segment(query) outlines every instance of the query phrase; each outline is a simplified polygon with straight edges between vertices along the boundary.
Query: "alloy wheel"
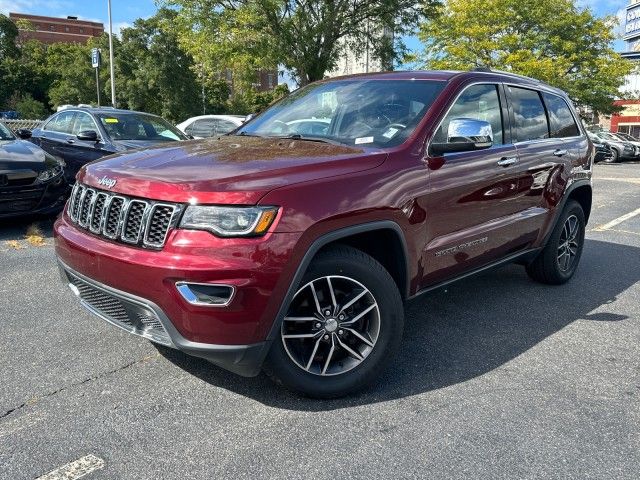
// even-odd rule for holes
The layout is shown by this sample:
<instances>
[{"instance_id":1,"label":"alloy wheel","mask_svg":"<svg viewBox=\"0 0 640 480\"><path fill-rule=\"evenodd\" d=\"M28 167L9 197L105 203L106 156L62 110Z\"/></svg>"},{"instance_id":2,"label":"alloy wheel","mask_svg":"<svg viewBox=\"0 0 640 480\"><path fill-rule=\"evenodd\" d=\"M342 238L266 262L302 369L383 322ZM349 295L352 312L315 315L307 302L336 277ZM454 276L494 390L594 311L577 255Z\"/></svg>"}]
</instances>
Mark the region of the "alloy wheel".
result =
<instances>
[{"instance_id":1,"label":"alloy wheel","mask_svg":"<svg viewBox=\"0 0 640 480\"><path fill-rule=\"evenodd\" d=\"M287 354L297 366L309 373L323 376L338 375L348 372L363 362L372 351L378 339L380 328L380 311L375 297L363 284L351 278L343 276L323 276L303 285L295 294L281 328L281 338Z\"/></svg>"},{"instance_id":2,"label":"alloy wheel","mask_svg":"<svg viewBox=\"0 0 640 480\"><path fill-rule=\"evenodd\" d=\"M570 271L574 263L579 250L579 238L580 224L578 219L575 215L571 215L566 220L560 235L559 242L559 246L557 252L557 257L558 265L561 271L564 272Z\"/></svg>"}]
</instances>

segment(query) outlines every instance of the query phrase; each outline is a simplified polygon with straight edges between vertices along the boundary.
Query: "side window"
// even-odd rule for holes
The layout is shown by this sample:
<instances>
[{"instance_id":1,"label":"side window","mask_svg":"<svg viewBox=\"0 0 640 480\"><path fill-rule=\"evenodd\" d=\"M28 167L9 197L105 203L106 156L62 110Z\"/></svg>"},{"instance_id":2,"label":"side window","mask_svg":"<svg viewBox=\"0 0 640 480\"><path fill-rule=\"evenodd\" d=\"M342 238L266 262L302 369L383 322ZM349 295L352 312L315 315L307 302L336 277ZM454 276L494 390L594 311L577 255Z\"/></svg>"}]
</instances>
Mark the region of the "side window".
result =
<instances>
[{"instance_id":1,"label":"side window","mask_svg":"<svg viewBox=\"0 0 640 480\"><path fill-rule=\"evenodd\" d=\"M238 127L233 123L229 121L225 120L220 120L218 126L217 130L217 134L220 135L228 133Z\"/></svg>"},{"instance_id":2,"label":"side window","mask_svg":"<svg viewBox=\"0 0 640 480\"><path fill-rule=\"evenodd\" d=\"M564 137L573 137L579 135L579 129L569 107L564 99L558 96L546 93L542 93L549 117L551 136L555 138Z\"/></svg>"},{"instance_id":3,"label":"side window","mask_svg":"<svg viewBox=\"0 0 640 480\"><path fill-rule=\"evenodd\" d=\"M62 112L55 116L44 126L43 130L50 131L58 133L62 133L71 134L72 132L73 120L76 112Z\"/></svg>"},{"instance_id":4,"label":"side window","mask_svg":"<svg viewBox=\"0 0 640 480\"><path fill-rule=\"evenodd\" d=\"M193 131L192 135L205 138L215 135L216 127L216 119L201 119L195 121L193 125Z\"/></svg>"},{"instance_id":5,"label":"side window","mask_svg":"<svg viewBox=\"0 0 640 480\"><path fill-rule=\"evenodd\" d=\"M449 124L453 119L462 118L468 118L485 121L491 124L494 137L493 140L494 145L498 145L503 144L503 126L501 109L497 85L491 84L482 84L469 87L460 95L447 114L434 138L435 142L446 142Z\"/></svg>"},{"instance_id":6,"label":"side window","mask_svg":"<svg viewBox=\"0 0 640 480\"><path fill-rule=\"evenodd\" d=\"M521 142L531 140L544 139L549 137L549 128L545 111L539 92L533 90L514 87L508 87L510 94L515 121L515 141Z\"/></svg>"},{"instance_id":7,"label":"side window","mask_svg":"<svg viewBox=\"0 0 640 480\"><path fill-rule=\"evenodd\" d=\"M79 133L83 131L92 130L98 133L94 122L89 114L82 112L78 112L75 120L72 132L73 135L77 135Z\"/></svg>"}]
</instances>

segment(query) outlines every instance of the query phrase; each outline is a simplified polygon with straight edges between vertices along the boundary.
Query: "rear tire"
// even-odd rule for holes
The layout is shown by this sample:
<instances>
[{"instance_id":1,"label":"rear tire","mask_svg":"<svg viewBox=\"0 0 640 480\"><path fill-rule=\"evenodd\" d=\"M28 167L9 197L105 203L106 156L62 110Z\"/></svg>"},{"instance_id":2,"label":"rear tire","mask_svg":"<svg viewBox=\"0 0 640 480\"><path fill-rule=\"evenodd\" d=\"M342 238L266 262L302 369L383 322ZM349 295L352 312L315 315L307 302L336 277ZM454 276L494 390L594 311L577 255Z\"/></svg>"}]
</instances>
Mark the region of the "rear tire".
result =
<instances>
[{"instance_id":1,"label":"rear tire","mask_svg":"<svg viewBox=\"0 0 640 480\"><path fill-rule=\"evenodd\" d=\"M387 270L373 258L352 247L339 246L319 253L308 268L288 309L285 318L266 360L264 370L275 382L308 396L318 398L333 398L343 396L364 388L378 378L399 346L402 336L404 316L403 302L395 282Z\"/></svg>"},{"instance_id":2,"label":"rear tire","mask_svg":"<svg viewBox=\"0 0 640 480\"><path fill-rule=\"evenodd\" d=\"M584 244L585 228L585 218L583 210L580 204L573 200L569 200L545 247L531 263L526 266L526 271L531 278L541 283L556 285L564 284L574 275L580 260Z\"/></svg>"}]
</instances>

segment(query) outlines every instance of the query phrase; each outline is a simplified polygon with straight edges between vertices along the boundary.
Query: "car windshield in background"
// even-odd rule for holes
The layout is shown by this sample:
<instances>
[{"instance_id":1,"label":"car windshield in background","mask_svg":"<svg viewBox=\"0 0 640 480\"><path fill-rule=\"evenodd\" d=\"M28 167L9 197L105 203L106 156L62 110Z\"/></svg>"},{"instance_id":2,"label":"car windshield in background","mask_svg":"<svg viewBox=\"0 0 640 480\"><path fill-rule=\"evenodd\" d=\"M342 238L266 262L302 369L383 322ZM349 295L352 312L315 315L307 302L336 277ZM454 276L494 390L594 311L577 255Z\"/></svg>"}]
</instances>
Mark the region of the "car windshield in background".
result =
<instances>
[{"instance_id":1,"label":"car windshield in background","mask_svg":"<svg viewBox=\"0 0 640 480\"><path fill-rule=\"evenodd\" d=\"M290 137L355 145L378 147L390 147L402 143L414 130L444 86L445 82L422 80L363 80L357 79L313 84L296 91L271 107L236 133L240 134L270 137Z\"/></svg>"},{"instance_id":2,"label":"car windshield in background","mask_svg":"<svg viewBox=\"0 0 640 480\"><path fill-rule=\"evenodd\" d=\"M161 118L156 116L133 113L114 113L112 114L96 114L97 117L112 140L165 141L171 141L186 140L186 136L170 124Z\"/></svg>"},{"instance_id":3,"label":"car windshield in background","mask_svg":"<svg viewBox=\"0 0 640 480\"><path fill-rule=\"evenodd\" d=\"M13 140L16 138L15 137L12 133L6 126L1 123L0 124L0 140Z\"/></svg>"}]
</instances>

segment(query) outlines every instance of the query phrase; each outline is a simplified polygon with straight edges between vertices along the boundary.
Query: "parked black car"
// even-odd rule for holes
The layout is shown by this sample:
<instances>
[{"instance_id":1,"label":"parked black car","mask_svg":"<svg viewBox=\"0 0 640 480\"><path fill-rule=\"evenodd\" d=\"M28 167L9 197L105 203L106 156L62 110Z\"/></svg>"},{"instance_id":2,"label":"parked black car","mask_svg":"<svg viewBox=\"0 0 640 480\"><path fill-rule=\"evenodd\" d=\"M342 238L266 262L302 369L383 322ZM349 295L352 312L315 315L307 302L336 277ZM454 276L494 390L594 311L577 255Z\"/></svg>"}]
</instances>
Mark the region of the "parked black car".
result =
<instances>
[{"instance_id":1,"label":"parked black car","mask_svg":"<svg viewBox=\"0 0 640 480\"><path fill-rule=\"evenodd\" d=\"M65 175L68 183L74 183L76 173L84 164L114 153L132 149L152 146L168 142L187 140L187 136L160 117L146 113L108 108L78 108L65 109L54 114L45 121L42 126L31 131L21 129L17 133L22 138L27 138L48 152L63 159L66 164Z\"/></svg>"},{"instance_id":2,"label":"parked black car","mask_svg":"<svg viewBox=\"0 0 640 480\"><path fill-rule=\"evenodd\" d=\"M640 158L640 146L616 136L608 132L599 131L597 132L591 132L591 134L597 137L599 142L608 145L612 151L611 159L605 160L608 163L614 163L620 160L630 160Z\"/></svg>"},{"instance_id":3,"label":"parked black car","mask_svg":"<svg viewBox=\"0 0 640 480\"><path fill-rule=\"evenodd\" d=\"M587 133L594 146L595 150L594 163L597 163L603 161L607 163L611 162L613 155L611 147L593 133Z\"/></svg>"},{"instance_id":4,"label":"parked black car","mask_svg":"<svg viewBox=\"0 0 640 480\"><path fill-rule=\"evenodd\" d=\"M64 178L63 171L64 163L32 143L17 139L11 131L0 122L0 218L29 214L41 214L46 215L56 213L62 209L70 188Z\"/></svg>"}]
</instances>

